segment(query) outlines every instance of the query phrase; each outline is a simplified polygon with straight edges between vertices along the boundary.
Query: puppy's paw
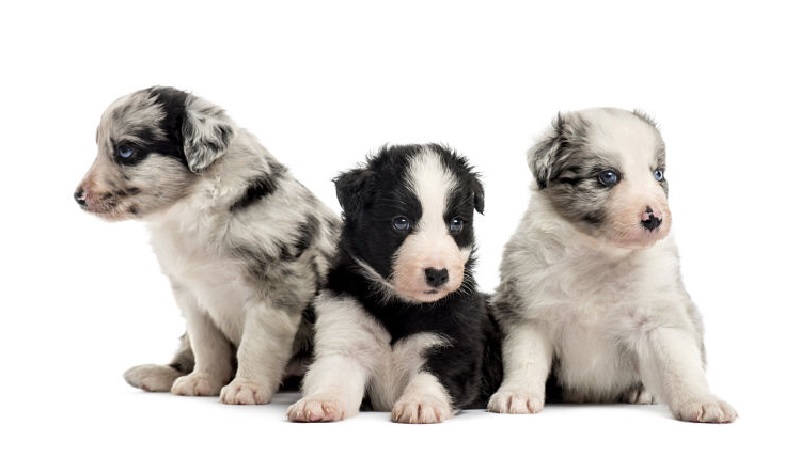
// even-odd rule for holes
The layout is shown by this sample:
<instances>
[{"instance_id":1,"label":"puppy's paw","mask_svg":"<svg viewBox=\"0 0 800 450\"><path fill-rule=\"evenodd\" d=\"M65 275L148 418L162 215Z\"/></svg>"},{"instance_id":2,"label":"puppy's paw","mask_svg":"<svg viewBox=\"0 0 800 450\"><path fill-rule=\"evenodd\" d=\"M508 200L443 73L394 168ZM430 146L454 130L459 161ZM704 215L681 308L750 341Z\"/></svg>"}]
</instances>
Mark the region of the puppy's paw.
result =
<instances>
[{"instance_id":1,"label":"puppy's paw","mask_svg":"<svg viewBox=\"0 0 800 450\"><path fill-rule=\"evenodd\" d=\"M133 387L149 392L169 392L175 380L183 374L168 365L162 365L148 364L131 367L124 374L125 381Z\"/></svg>"},{"instance_id":2,"label":"puppy's paw","mask_svg":"<svg viewBox=\"0 0 800 450\"><path fill-rule=\"evenodd\" d=\"M271 392L268 386L260 383L237 379L235 379L221 390L220 401L225 404L234 405L256 405L267 404L271 397Z\"/></svg>"},{"instance_id":3,"label":"puppy's paw","mask_svg":"<svg viewBox=\"0 0 800 450\"><path fill-rule=\"evenodd\" d=\"M302 398L287 409L287 416L288 420L294 422L330 422L341 421L345 419L347 415L345 409L341 406L341 402L335 399L307 398Z\"/></svg>"},{"instance_id":4,"label":"puppy's paw","mask_svg":"<svg viewBox=\"0 0 800 450\"><path fill-rule=\"evenodd\" d=\"M392 421L398 423L423 424L440 423L452 417L453 413L450 404L437 396L431 395L414 395L412 396L402 396L394 405L392 409Z\"/></svg>"},{"instance_id":5,"label":"puppy's paw","mask_svg":"<svg viewBox=\"0 0 800 450\"><path fill-rule=\"evenodd\" d=\"M693 399L677 408L673 413L678 420L684 421L706 423L730 423L738 418L738 414L734 408L724 401L713 396Z\"/></svg>"},{"instance_id":6,"label":"puppy's paw","mask_svg":"<svg viewBox=\"0 0 800 450\"><path fill-rule=\"evenodd\" d=\"M177 378L172 385L171 392L176 395L189 396L218 396L222 387L222 382L206 374L198 373L190 373L192 374Z\"/></svg>"},{"instance_id":7,"label":"puppy's paw","mask_svg":"<svg viewBox=\"0 0 800 450\"><path fill-rule=\"evenodd\" d=\"M491 412L516 414L535 413L542 411L544 404L544 395L538 394L531 392L519 392L504 390L502 389L490 397L487 408Z\"/></svg>"},{"instance_id":8,"label":"puppy's paw","mask_svg":"<svg viewBox=\"0 0 800 450\"><path fill-rule=\"evenodd\" d=\"M622 397L622 402L627 404L648 405L653 405L657 403L655 396L648 391L642 387L632 389L626 393Z\"/></svg>"}]
</instances>

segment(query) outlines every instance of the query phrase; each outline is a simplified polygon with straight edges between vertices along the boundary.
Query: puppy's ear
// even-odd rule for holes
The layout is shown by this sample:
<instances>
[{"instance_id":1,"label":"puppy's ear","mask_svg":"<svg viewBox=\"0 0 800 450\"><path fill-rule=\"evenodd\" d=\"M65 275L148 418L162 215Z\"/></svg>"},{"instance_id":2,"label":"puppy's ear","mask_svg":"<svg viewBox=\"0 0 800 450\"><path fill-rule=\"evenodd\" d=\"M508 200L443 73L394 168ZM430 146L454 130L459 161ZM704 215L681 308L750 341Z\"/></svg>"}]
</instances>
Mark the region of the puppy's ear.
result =
<instances>
[{"instance_id":1,"label":"puppy's ear","mask_svg":"<svg viewBox=\"0 0 800 450\"><path fill-rule=\"evenodd\" d=\"M370 200L376 180L376 176L375 172L365 169L355 169L341 174L333 180L335 186L337 198L344 211L345 215L352 215L363 207Z\"/></svg>"},{"instance_id":2,"label":"puppy's ear","mask_svg":"<svg viewBox=\"0 0 800 450\"><path fill-rule=\"evenodd\" d=\"M553 120L551 125L528 152L528 159L529 167L534 176L539 189L545 189L551 180L559 174L569 154L569 148L586 145L589 125L580 115L573 113L564 114L559 113Z\"/></svg>"},{"instance_id":3,"label":"puppy's ear","mask_svg":"<svg viewBox=\"0 0 800 450\"><path fill-rule=\"evenodd\" d=\"M184 151L190 171L198 174L209 166L224 153L234 136L235 125L222 109L205 100L198 97L190 96L187 100L185 120L183 124L184 146Z\"/></svg>"},{"instance_id":4,"label":"puppy's ear","mask_svg":"<svg viewBox=\"0 0 800 450\"><path fill-rule=\"evenodd\" d=\"M484 212L485 200L485 193L484 188L482 183L477 175L475 174L472 188L473 192L474 207L477 212L481 214L485 213Z\"/></svg>"}]
</instances>

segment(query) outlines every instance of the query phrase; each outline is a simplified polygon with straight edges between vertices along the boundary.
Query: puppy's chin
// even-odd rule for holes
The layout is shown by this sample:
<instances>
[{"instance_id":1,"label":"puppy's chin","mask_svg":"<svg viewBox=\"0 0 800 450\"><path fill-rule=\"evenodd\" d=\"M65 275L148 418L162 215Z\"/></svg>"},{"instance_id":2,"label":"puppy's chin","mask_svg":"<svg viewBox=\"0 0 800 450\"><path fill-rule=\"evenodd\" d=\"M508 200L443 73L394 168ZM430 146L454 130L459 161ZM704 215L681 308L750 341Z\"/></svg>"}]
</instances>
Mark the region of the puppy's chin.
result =
<instances>
[{"instance_id":1,"label":"puppy's chin","mask_svg":"<svg viewBox=\"0 0 800 450\"><path fill-rule=\"evenodd\" d=\"M137 219L141 217L137 207L133 205L115 205L111 206L101 205L89 206L82 209L87 212L106 221L113 222L118 222L128 220Z\"/></svg>"},{"instance_id":2,"label":"puppy's chin","mask_svg":"<svg viewBox=\"0 0 800 450\"><path fill-rule=\"evenodd\" d=\"M455 289L450 289L436 288L414 289L400 288L393 284L394 292L400 297L407 301L417 303L433 303L441 299L455 291Z\"/></svg>"}]
</instances>

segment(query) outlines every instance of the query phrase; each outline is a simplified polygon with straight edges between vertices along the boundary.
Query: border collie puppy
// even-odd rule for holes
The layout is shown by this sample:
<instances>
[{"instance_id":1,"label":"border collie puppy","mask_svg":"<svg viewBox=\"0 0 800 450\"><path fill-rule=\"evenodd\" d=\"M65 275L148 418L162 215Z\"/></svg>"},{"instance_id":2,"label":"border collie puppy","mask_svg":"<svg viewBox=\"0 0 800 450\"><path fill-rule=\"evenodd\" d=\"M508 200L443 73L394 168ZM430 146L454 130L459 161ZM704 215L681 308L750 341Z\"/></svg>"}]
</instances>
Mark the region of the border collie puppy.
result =
<instances>
[{"instance_id":1,"label":"border collie puppy","mask_svg":"<svg viewBox=\"0 0 800 450\"><path fill-rule=\"evenodd\" d=\"M170 391L176 395L217 396L226 404L262 404L268 402L281 383L284 374L296 371L288 362L292 356L310 352L312 330L310 304L325 277L334 253L341 220L309 191L246 130L237 126L223 109L200 97L172 88L157 86L132 93L114 101L101 117L97 132L97 158L75 192L75 200L86 211L107 220L142 219L151 231L153 248L164 273L169 278L175 299L186 320L187 332L171 364L133 366L124 376L132 386L148 391Z\"/></svg>"},{"instance_id":2,"label":"border collie puppy","mask_svg":"<svg viewBox=\"0 0 800 450\"><path fill-rule=\"evenodd\" d=\"M701 422L732 422L738 415L730 405L711 394L706 381L703 330L700 314L684 288L679 268L677 247L670 232L672 218L667 200L668 185L665 176L665 144L653 121L641 112L606 108L559 114L545 134L528 153L528 161L535 180L528 209L516 232L506 245L501 266L501 282L491 303L504 332L503 351L505 378L499 391L489 399L489 411L513 413L534 413L542 410L545 401L592 402L666 403L678 420Z\"/></svg>"},{"instance_id":3,"label":"border collie puppy","mask_svg":"<svg viewBox=\"0 0 800 450\"><path fill-rule=\"evenodd\" d=\"M438 144L384 147L361 168L344 173L334 180L345 222L340 243L340 257L329 273L328 285L315 302L317 315L314 360L302 383L302 398L288 409L288 420L300 422L339 421L357 414L364 398L374 410L391 411L392 421L407 423L438 423L453 416L457 410L470 407L485 408L487 398L499 382L501 369L498 331L487 313L486 296L478 293L471 272L474 261L473 211L484 212L484 188L465 158Z\"/></svg>"}]
</instances>

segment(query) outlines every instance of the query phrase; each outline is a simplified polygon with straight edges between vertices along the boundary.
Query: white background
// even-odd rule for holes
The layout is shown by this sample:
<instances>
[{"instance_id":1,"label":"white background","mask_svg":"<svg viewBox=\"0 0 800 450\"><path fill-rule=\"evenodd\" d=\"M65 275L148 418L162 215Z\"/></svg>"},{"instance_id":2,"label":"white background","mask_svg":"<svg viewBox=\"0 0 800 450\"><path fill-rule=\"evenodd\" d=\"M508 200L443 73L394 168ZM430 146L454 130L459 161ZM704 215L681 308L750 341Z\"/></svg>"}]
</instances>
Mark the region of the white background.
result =
<instances>
[{"instance_id":1,"label":"white background","mask_svg":"<svg viewBox=\"0 0 800 450\"><path fill-rule=\"evenodd\" d=\"M353 447L388 448L571 448L577 446L721 448L737 444L797 448L797 304L798 113L798 14L771 2L740 3L550 2L535 6L514 2L288 2L255 6L228 0L214 3L123 2L5 2L0 10L0 181L2 185L0 310L0 446L4 448L213 448ZM71 193L95 156L94 138L98 117L114 98L157 83L190 90L224 107L240 125L250 129L295 175L332 208L338 209L330 179L385 142L446 141L470 158L483 175L487 193L486 215L476 222L481 258L476 275L483 290L494 290L502 247L526 207L530 178L524 153L557 111L597 106L642 108L659 121L667 146L671 199L685 282L705 317L711 388L739 409L741 420L728 426L685 424L671 420L665 407L605 406L548 407L537 416L504 416L471 410L438 427L393 425L387 413L366 413L338 425L298 425L285 422L284 411L297 395L281 394L269 406L233 407L215 401L141 393L125 385L121 375L130 364L168 361L184 326L139 222L107 223L79 211Z\"/></svg>"}]
</instances>

